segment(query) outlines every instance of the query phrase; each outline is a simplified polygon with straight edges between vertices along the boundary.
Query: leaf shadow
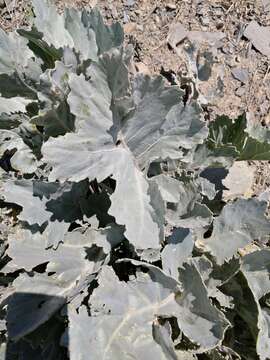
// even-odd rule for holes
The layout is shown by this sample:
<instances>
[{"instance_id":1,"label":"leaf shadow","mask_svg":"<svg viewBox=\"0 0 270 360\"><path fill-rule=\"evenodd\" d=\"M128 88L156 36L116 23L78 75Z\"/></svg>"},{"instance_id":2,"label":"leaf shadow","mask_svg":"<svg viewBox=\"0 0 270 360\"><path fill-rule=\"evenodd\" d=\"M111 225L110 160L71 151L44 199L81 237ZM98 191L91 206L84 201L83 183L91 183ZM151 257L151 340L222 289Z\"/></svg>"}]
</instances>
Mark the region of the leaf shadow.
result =
<instances>
[{"instance_id":1,"label":"leaf shadow","mask_svg":"<svg viewBox=\"0 0 270 360\"><path fill-rule=\"evenodd\" d=\"M22 292L16 292L9 296L5 304L7 306L6 323L7 327L6 336L6 346L4 360L13 360L17 359L24 360L33 360L37 359L46 360L64 360L68 359L68 345L69 343L66 328L67 305L65 297L42 294ZM62 340L65 333L64 344Z\"/></svg>"}]
</instances>

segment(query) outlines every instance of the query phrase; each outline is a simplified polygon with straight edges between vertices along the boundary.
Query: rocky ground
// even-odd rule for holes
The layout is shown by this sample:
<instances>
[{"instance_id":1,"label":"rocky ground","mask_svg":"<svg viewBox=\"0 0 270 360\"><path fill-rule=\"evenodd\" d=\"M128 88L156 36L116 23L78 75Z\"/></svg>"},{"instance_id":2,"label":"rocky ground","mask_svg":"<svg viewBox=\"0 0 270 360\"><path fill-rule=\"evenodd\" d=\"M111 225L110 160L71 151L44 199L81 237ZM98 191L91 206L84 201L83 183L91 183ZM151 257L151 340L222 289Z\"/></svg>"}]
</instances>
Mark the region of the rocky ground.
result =
<instances>
[{"instance_id":1,"label":"rocky ground","mask_svg":"<svg viewBox=\"0 0 270 360\"><path fill-rule=\"evenodd\" d=\"M108 22L119 21L124 27L126 35L126 42L133 44L135 51L135 68L139 71L154 74L160 73L172 82L179 83L191 93L195 91L206 111L206 116L212 120L218 115L226 115L233 119L246 111L263 124L270 125L270 47L268 39L270 38L270 0L126 0L55 0L60 12L66 6L82 7L87 6L98 6ZM28 0L0 0L0 26L7 31L26 25L31 17L31 8ZM268 162L254 164L257 169L254 187L257 191L270 185L270 172ZM254 23L258 30L254 32Z\"/></svg>"}]
</instances>

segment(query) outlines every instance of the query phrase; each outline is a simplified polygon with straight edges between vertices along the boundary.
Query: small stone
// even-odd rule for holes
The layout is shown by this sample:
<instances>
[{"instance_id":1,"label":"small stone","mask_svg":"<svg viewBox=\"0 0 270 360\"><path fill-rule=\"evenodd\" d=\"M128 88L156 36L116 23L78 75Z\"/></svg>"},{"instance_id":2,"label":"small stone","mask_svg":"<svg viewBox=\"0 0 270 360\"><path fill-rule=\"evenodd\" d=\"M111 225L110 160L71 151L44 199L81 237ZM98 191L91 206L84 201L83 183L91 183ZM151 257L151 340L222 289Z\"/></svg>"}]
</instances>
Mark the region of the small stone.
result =
<instances>
[{"instance_id":1,"label":"small stone","mask_svg":"<svg viewBox=\"0 0 270 360\"><path fill-rule=\"evenodd\" d=\"M174 48L182 41L187 37L188 33L185 28L181 23L177 23L173 25L170 28L167 40L168 44L173 48Z\"/></svg>"},{"instance_id":2,"label":"small stone","mask_svg":"<svg viewBox=\"0 0 270 360\"><path fill-rule=\"evenodd\" d=\"M233 77L237 80L245 84L248 82L249 78L249 74L247 69L237 68L235 68L231 70Z\"/></svg>"},{"instance_id":3,"label":"small stone","mask_svg":"<svg viewBox=\"0 0 270 360\"><path fill-rule=\"evenodd\" d=\"M261 53L266 56L270 57L270 45L269 41L270 35L270 29L269 27L261 26L254 20L249 23L244 32L244 36L251 41L252 45Z\"/></svg>"},{"instance_id":4,"label":"small stone","mask_svg":"<svg viewBox=\"0 0 270 360\"><path fill-rule=\"evenodd\" d=\"M244 87L238 87L240 88L236 89L235 94L240 97L242 97L245 93L246 92L246 88Z\"/></svg>"},{"instance_id":5,"label":"small stone","mask_svg":"<svg viewBox=\"0 0 270 360\"><path fill-rule=\"evenodd\" d=\"M202 16L200 19L202 25L204 26L208 26L210 23L210 19L208 17Z\"/></svg>"},{"instance_id":6,"label":"small stone","mask_svg":"<svg viewBox=\"0 0 270 360\"><path fill-rule=\"evenodd\" d=\"M264 191L259 194L258 199L260 201L265 201L269 203L270 199L270 190L268 189Z\"/></svg>"},{"instance_id":7,"label":"small stone","mask_svg":"<svg viewBox=\"0 0 270 360\"><path fill-rule=\"evenodd\" d=\"M0 8L5 8L6 5L4 0L0 0Z\"/></svg>"}]
</instances>

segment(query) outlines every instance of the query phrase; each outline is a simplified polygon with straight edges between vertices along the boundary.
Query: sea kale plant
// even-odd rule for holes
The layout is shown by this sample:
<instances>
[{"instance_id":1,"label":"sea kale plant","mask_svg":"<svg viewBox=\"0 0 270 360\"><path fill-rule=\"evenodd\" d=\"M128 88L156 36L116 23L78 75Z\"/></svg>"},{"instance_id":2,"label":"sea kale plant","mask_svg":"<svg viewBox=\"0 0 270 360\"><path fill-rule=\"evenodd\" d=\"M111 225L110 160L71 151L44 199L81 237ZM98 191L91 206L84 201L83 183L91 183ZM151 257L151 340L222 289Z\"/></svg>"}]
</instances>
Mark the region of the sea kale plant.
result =
<instances>
[{"instance_id":1,"label":"sea kale plant","mask_svg":"<svg viewBox=\"0 0 270 360\"><path fill-rule=\"evenodd\" d=\"M200 360L270 359L270 251L267 245L270 232L270 220L266 217L268 193L255 197L242 196L225 202L223 179L237 161L270 160L270 131L243 115L235 121L222 116L209 124L198 101L187 97L181 86L170 85L160 76L151 77L131 71L133 49L124 45L124 35L120 24L105 25L97 9L79 11L67 8L61 16L52 5L43 0L33 0L33 27L6 34L0 30L0 110L1 218L0 359L87 360Z\"/></svg>"}]
</instances>

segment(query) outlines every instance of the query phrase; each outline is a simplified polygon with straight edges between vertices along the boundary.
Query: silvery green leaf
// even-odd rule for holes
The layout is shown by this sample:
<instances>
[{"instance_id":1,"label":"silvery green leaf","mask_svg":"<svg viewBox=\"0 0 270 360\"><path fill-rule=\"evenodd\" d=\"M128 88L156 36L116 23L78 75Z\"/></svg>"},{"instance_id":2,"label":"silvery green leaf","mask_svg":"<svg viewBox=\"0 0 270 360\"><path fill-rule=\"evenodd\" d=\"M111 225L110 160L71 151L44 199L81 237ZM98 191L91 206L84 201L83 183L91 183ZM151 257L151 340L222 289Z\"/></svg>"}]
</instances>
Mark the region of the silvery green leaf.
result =
<instances>
[{"instance_id":1,"label":"silvery green leaf","mask_svg":"<svg viewBox=\"0 0 270 360\"><path fill-rule=\"evenodd\" d=\"M167 216L166 218L169 224L173 226L185 228L190 228L193 234L200 238L203 234L208 228L211 224L213 220L213 214L206 205L195 201L193 208L183 216L178 216L178 208L174 208L167 212ZM179 205L179 206L181 210L181 205Z\"/></svg>"},{"instance_id":2,"label":"silvery green leaf","mask_svg":"<svg viewBox=\"0 0 270 360\"><path fill-rule=\"evenodd\" d=\"M247 123L246 130L245 130L249 135L251 137L254 139L255 139L262 143L270 143L270 130L268 127L262 126L260 122L254 121L256 120L251 117L251 114L247 113L246 118L247 116L246 123Z\"/></svg>"},{"instance_id":3,"label":"silvery green leaf","mask_svg":"<svg viewBox=\"0 0 270 360\"><path fill-rule=\"evenodd\" d=\"M160 322L156 321L153 326L153 337L158 344L162 347L163 351L166 356L166 359L171 360L179 360L179 358L176 353L175 351L174 344L172 338L172 330L169 321L166 321L165 324L161 324Z\"/></svg>"},{"instance_id":4,"label":"silvery green leaf","mask_svg":"<svg viewBox=\"0 0 270 360\"><path fill-rule=\"evenodd\" d=\"M109 213L115 217L118 224L126 226L126 236L137 248L158 248L160 240L159 235L160 231L157 224L153 219L156 215L154 210L150 203L151 199L147 193L149 187L147 182L143 175L136 166L133 159L127 150L113 145L106 145L98 147L98 143L103 139L94 139L92 144L90 140L92 135L82 129L77 133L70 133L60 138L50 139L43 147L44 160L54 167L50 175L50 179L79 181L88 178L91 180L96 179L100 182L112 174L117 183L116 189L111 198L112 204ZM130 217L130 212L135 206L138 210ZM71 161L67 163L66 159L69 153ZM133 179L130 183L124 179Z\"/></svg>"},{"instance_id":5,"label":"silvery green leaf","mask_svg":"<svg viewBox=\"0 0 270 360\"><path fill-rule=\"evenodd\" d=\"M258 324L259 332L257 343L257 351L260 357L260 359L264 360L269 358L270 354L270 348L269 343L270 335L269 337L270 329L270 313L269 308L265 307L265 308L261 309L261 312L259 312L258 320Z\"/></svg>"},{"instance_id":6,"label":"silvery green leaf","mask_svg":"<svg viewBox=\"0 0 270 360\"><path fill-rule=\"evenodd\" d=\"M8 34L1 29L0 30L0 74L8 74L10 75L17 71L22 74L24 70L27 67L29 59L34 56L34 55L27 45L28 41L21 37L16 32L12 32Z\"/></svg>"},{"instance_id":7,"label":"silvery green leaf","mask_svg":"<svg viewBox=\"0 0 270 360\"><path fill-rule=\"evenodd\" d=\"M161 217L156 214L155 208L159 209L151 202L152 197L149 195L150 187L143 175L138 169L128 154L123 154L122 159L123 163L122 170L117 173L115 177L117 182L116 190L114 192L111 196L112 204L108 213L115 217L117 224L126 226L125 236L136 248L141 249L151 248L155 249L159 248L164 235L163 230L163 224L161 224L159 220ZM136 209L131 215L130 210L132 209ZM127 179L133 179L131 183ZM120 163L120 156L117 161Z\"/></svg>"},{"instance_id":8,"label":"silvery green leaf","mask_svg":"<svg viewBox=\"0 0 270 360\"><path fill-rule=\"evenodd\" d=\"M42 60L37 57L33 57L28 60L28 64L24 71L22 79L22 82L26 84L27 87L29 92L32 90L33 94L32 95L33 98L35 96L36 90L39 84L39 80L41 75L43 71L42 68L43 64Z\"/></svg>"},{"instance_id":9,"label":"silvery green leaf","mask_svg":"<svg viewBox=\"0 0 270 360\"><path fill-rule=\"evenodd\" d=\"M252 188L254 183L255 177L256 167L248 164L247 162L241 161L237 161L229 170L228 174L222 182L227 190L224 189L222 193L224 200L227 201L241 196L246 198L252 195L253 190Z\"/></svg>"},{"instance_id":10,"label":"silvery green leaf","mask_svg":"<svg viewBox=\"0 0 270 360\"><path fill-rule=\"evenodd\" d=\"M164 273L165 272L153 265L129 259L122 259L117 262L129 262L136 266L144 267L149 270L148 274L157 286L165 286L167 290L171 289L175 293L174 297L176 302L179 307L174 308L175 303L164 304L165 307L160 314L156 313L161 317L168 318L172 316L177 318L180 330L188 337L190 341L199 346L200 351L215 347L223 338L225 330L229 324L224 315L212 305L208 295L207 290L197 269L192 260L188 260L179 271L178 282ZM138 281L140 279L137 272Z\"/></svg>"},{"instance_id":11,"label":"silvery green leaf","mask_svg":"<svg viewBox=\"0 0 270 360\"><path fill-rule=\"evenodd\" d=\"M0 114L4 113L9 114L20 112L25 113L26 111L26 106L32 102L32 100L24 99L26 98L18 97L6 98L0 97Z\"/></svg>"},{"instance_id":12,"label":"silvery green leaf","mask_svg":"<svg viewBox=\"0 0 270 360\"><path fill-rule=\"evenodd\" d=\"M265 295L270 292L270 282L269 278L270 266L270 253L268 249L264 249L266 250L257 251L247 255L243 257L243 260L241 268L242 272L246 279L249 287L252 292L255 301L257 306L258 315L257 316L257 342L256 346L258 355L259 355L260 359L265 360L270 357L270 335L269 337L270 329L270 313L269 309L265 307L261 307L260 303L260 299Z\"/></svg>"},{"instance_id":13,"label":"silvery green leaf","mask_svg":"<svg viewBox=\"0 0 270 360\"><path fill-rule=\"evenodd\" d=\"M84 215L93 214L94 209L91 207L91 203L88 203L86 198L89 187L88 182L58 184L60 183L49 183L45 181L16 180L14 181L8 180L4 185L5 196L6 202L16 203L21 206L22 210L18 217L19 220L28 222L30 225L35 224L43 225L47 221L55 221L69 223L82 219ZM49 234L50 230L47 234L49 244L52 239ZM102 198L98 196L98 200L102 203ZM56 227L61 227L61 224L55 224Z\"/></svg>"},{"instance_id":14,"label":"silvery green leaf","mask_svg":"<svg viewBox=\"0 0 270 360\"><path fill-rule=\"evenodd\" d=\"M55 192L49 195L51 196L46 203L46 210L51 213L51 221L57 220L61 222L71 223L77 220L82 220L84 215L92 214L92 210L90 201L92 197L88 198L87 194L89 190L89 183L86 181L82 182L76 183L69 183L67 182L60 185L55 183L51 183L41 182L37 183L41 188L40 194L37 194L38 186L35 186L35 194L41 197L44 195L43 190L43 186L45 186L45 197L46 195L46 186L55 186Z\"/></svg>"},{"instance_id":15,"label":"silvery green leaf","mask_svg":"<svg viewBox=\"0 0 270 360\"><path fill-rule=\"evenodd\" d=\"M164 201L171 203L178 203L180 199L181 195L182 184L179 180L175 179L170 176L167 176L163 174L161 174L152 178L151 180L157 183L159 190Z\"/></svg>"},{"instance_id":16,"label":"silvery green leaf","mask_svg":"<svg viewBox=\"0 0 270 360\"><path fill-rule=\"evenodd\" d=\"M167 282L168 288L174 289L177 293L181 288L181 284L176 280L169 276L160 268L152 264L144 262L144 261L135 260L130 258L121 258L117 260L117 263L129 263L137 267L144 268L147 270L152 280L158 283L164 284L164 286ZM133 277L129 279L131 280L135 279Z\"/></svg>"},{"instance_id":17,"label":"silvery green leaf","mask_svg":"<svg viewBox=\"0 0 270 360\"><path fill-rule=\"evenodd\" d=\"M58 95L63 98L69 93L69 78L71 74L75 73L75 70L72 65L67 65L60 61L56 61L55 63L55 67L52 69L48 71L49 79L52 93L60 94Z\"/></svg>"},{"instance_id":18,"label":"silvery green leaf","mask_svg":"<svg viewBox=\"0 0 270 360\"><path fill-rule=\"evenodd\" d=\"M118 226L113 223L105 228L100 229L88 228L87 229L81 228L74 229L72 232L67 233L65 237L65 241L67 240L75 244L77 242L89 247L93 245L102 248L104 253L108 254L112 249L114 247L120 243L125 239L123 234L124 230L123 227Z\"/></svg>"},{"instance_id":19,"label":"silvery green leaf","mask_svg":"<svg viewBox=\"0 0 270 360\"><path fill-rule=\"evenodd\" d=\"M56 220L54 221L49 221L47 226L42 234L45 240L45 247L48 248L52 247L56 250L60 242L64 241L64 236L68 231L69 227L69 223L61 222L60 222Z\"/></svg>"},{"instance_id":20,"label":"silvery green leaf","mask_svg":"<svg viewBox=\"0 0 270 360\"><path fill-rule=\"evenodd\" d=\"M128 71L124 62L123 56L124 56L123 50L114 50L101 56L98 62L91 63L87 70L87 82L82 74L80 76L74 75L70 76L69 85L71 91L68 98L68 102L72 113L76 116L76 130L84 126L85 130L91 127L93 133L92 137L98 139L101 144L110 142L110 138L106 132L113 126L113 118L111 106L121 97L125 95L129 86L128 75ZM99 118L103 119L102 123Z\"/></svg>"},{"instance_id":21,"label":"silvery green leaf","mask_svg":"<svg viewBox=\"0 0 270 360\"><path fill-rule=\"evenodd\" d=\"M74 43L71 34L66 30L65 25L65 21L64 17L57 13L57 10L55 6L47 0L33 0L34 11L35 15L34 23L38 31L43 34L43 40L49 45L53 45L57 49L66 46L73 47Z\"/></svg>"},{"instance_id":22,"label":"silvery green leaf","mask_svg":"<svg viewBox=\"0 0 270 360\"><path fill-rule=\"evenodd\" d=\"M145 261L149 263L153 263L160 260L161 255L160 253L160 249L153 249L150 248L146 249L142 249L144 250L136 249L136 254L140 257L141 261Z\"/></svg>"},{"instance_id":23,"label":"silvery green leaf","mask_svg":"<svg viewBox=\"0 0 270 360\"><path fill-rule=\"evenodd\" d=\"M174 229L172 234L167 240L167 244L163 250L161 254L162 264L163 270L170 276L178 280L179 274L178 269L183 266L183 264L187 261L190 256L191 258L194 245L194 240L191 233L188 229L180 228L176 228L178 229Z\"/></svg>"},{"instance_id":24,"label":"silvery green leaf","mask_svg":"<svg viewBox=\"0 0 270 360\"><path fill-rule=\"evenodd\" d=\"M218 268L222 272L222 276L220 276L219 272L214 269L213 264L205 255L198 257L193 257L193 262L200 274L203 280L208 292L208 296L217 300L222 307L227 308L233 308L234 306L233 298L224 294L219 288L238 272L240 266L233 266L233 264L224 264L222 269ZM226 271L225 266L230 267L231 273L229 272L227 275Z\"/></svg>"},{"instance_id":25,"label":"silvery green leaf","mask_svg":"<svg viewBox=\"0 0 270 360\"><path fill-rule=\"evenodd\" d=\"M20 97L31 99L36 99L36 91L35 91L29 87L17 72L14 72L14 73L10 75L6 74L1 74L0 77L0 93L4 99L5 98ZM23 70L26 72L27 68ZM25 77L27 77L28 78L29 77L25 75ZM32 66L31 69L32 71Z\"/></svg>"},{"instance_id":26,"label":"silvery green leaf","mask_svg":"<svg viewBox=\"0 0 270 360\"><path fill-rule=\"evenodd\" d=\"M167 221L173 226L186 227L185 225L181 226L179 222L182 217L189 214L193 209L196 203L201 200L201 196L198 191L198 187L194 180L189 178L183 181L180 181L173 179L173 182L176 186L176 180L178 183L178 193L177 198L180 200L167 204L166 217ZM167 182L172 183L172 181L167 179ZM171 188L169 184L168 184L168 188Z\"/></svg>"},{"instance_id":27,"label":"silvery green leaf","mask_svg":"<svg viewBox=\"0 0 270 360\"><path fill-rule=\"evenodd\" d=\"M198 179L201 189L201 191L202 195L206 196L209 200L213 200L215 197L216 193L215 184L211 183L208 179L201 177Z\"/></svg>"},{"instance_id":28,"label":"silvery green leaf","mask_svg":"<svg viewBox=\"0 0 270 360\"><path fill-rule=\"evenodd\" d=\"M43 125L42 120L43 120L45 128L50 127L56 126L63 127L62 133L73 130L73 124L69 122L71 122L70 117L68 113L70 112L65 109L63 111L63 106L67 108L69 107L66 103L68 94L69 94L70 90L68 81L70 76L77 70L71 65L67 65L60 61L55 61L54 67L46 70L40 77L40 84L38 94L38 98L40 103L39 114L33 118L32 122L37 123L37 125ZM55 124L55 120L51 126L50 123L50 117L59 116L58 123L60 124ZM64 112L64 114L57 114L59 110ZM53 136L61 135L56 132ZM48 122L47 125L44 120ZM65 115L67 118L66 120Z\"/></svg>"},{"instance_id":29,"label":"silvery green leaf","mask_svg":"<svg viewBox=\"0 0 270 360\"><path fill-rule=\"evenodd\" d=\"M110 109L112 96L109 86L108 86L106 73L94 62L90 67L89 72L91 69L91 78L88 82L83 75L70 75L69 85L71 89L68 99L71 112L76 116L76 130L83 126L89 129L91 132L92 137L96 142L101 143L108 142L110 137L106 132L113 125L112 118L112 114Z\"/></svg>"},{"instance_id":30,"label":"silvery green leaf","mask_svg":"<svg viewBox=\"0 0 270 360\"><path fill-rule=\"evenodd\" d=\"M206 144L201 144L203 145L199 145L183 159L183 162L187 164L189 168L193 169L199 169L203 170L209 167L222 167L229 168L234 162L238 155L237 149L233 146L223 146L213 149L209 149Z\"/></svg>"},{"instance_id":31,"label":"silvery green leaf","mask_svg":"<svg viewBox=\"0 0 270 360\"><path fill-rule=\"evenodd\" d=\"M121 107L122 111L126 104L125 100L131 108L134 104L129 104L130 100L125 98L129 95L130 87L129 74L128 67L130 60L128 49L122 47L120 48L114 48L100 56L97 66L99 71L101 71L106 75L107 79L108 85L112 94L112 109L114 112L117 105ZM94 77L95 67L90 66L87 70L87 76ZM131 110L128 107L127 111ZM114 124L118 126L120 124Z\"/></svg>"},{"instance_id":32,"label":"silvery green leaf","mask_svg":"<svg viewBox=\"0 0 270 360\"><path fill-rule=\"evenodd\" d=\"M68 31L72 38L73 39L74 47L80 54L82 60L86 60L90 59L93 60L97 60L97 56L98 48L97 48L95 32L91 29L85 27L82 21L82 14L80 11L73 9L66 9L65 14L65 27Z\"/></svg>"},{"instance_id":33,"label":"silvery green leaf","mask_svg":"<svg viewBox=\"0 0 270 360\"><path fill-rule=\"evenodd\" d=\"M0 346L0 359L2 360L6 360L7 345L6 343L2 343Z\"/></svg>"},{"instance_id":34,"label":"silvery green leaf","mask_svg":"<svg viewBox=\"0 0 270 360\"><path fill-rule=\"evenodd\" d=\"M37 160L30 148L26 145L21 137L16 133L12 131L8 130L0 130L0 156L2 157L6 151L14 152L10 160L11 167L15 170L20 171L24 173L34 173L37 168L38 164Z\"/></svg>"},{"instance_id":35,"label":"silvery green leaf","mask_svg":"<svg viewBox=\"0 0 270 360\"><path fill-rule=\"evenodd\" d=\"M8 268L13 270L24 269L29 272L35 267L41 264L48 263L46 270L49 273L55 273L50 277L55 280L57 284L63 287L68 287L72 284L74 285L77 280L86 274L90 274L96 272L99 266L98 255L96 258L96 263L86 259L86 254L85 247L91 248L93 244L87 237L82 237L78 239L75 239L67 234L63 244L59 244L57 250L51 249L46 249L46 240L44 235L39 233L32 234L30 230L21 230L9 237L9 244L8 253L12 261L8 264Z\"/></svg>"},{"instance_id":36,"label":"silvery green leaf","mask_svg":"<svg viewBox=\"0 0 270 360\"><path fill-rule=\"evenodd\" d=\"M168 221L173 223L177 219L183 216L191 211L194 207L195 203L201 199L201 196L198 190L197 184L192 179L188 179L185 181L178 181L178 200L168 204L167 207L166 217L168 218ZM168 186L169 189L169 183Z\"/></svg>"},{"instance_id":37,"label":"silvery green leaf","mask_svg":"<svg viewBox=\"0 0 270 360\"><path fill-rule=\"evenodd\" d=\"M93 360L98 359L102 356L105 360L107 355L102 353L106 351L106 346L111 346L110 341L110 336L121 323L121 317L117 316L89 317L89 316L86 306L81 306L78 311L70 305L68 306L69 329L67 333L68 339L69 356L70 360L78 360L76 359L87 360L89 357L89 351L91 348L91 356ZM123 344L117 355L117 357L120 352L123 356L124 347ZM113 354L112 350L110 350L110 359L116 359ZM117 352L116 348L115 352Z\"/></svg>"},{"instance_id":38,"label":"silvery green leaf","mask_svg":"<svg viewBox=\"0 0 270 360\"><path fill-rule=\"evenodd\" d=\"M123 43L124 37L123 29L119 23L115 23L110 26L105 25L102 17L100 13L97 8L95 8L89 12L87 10L83 10L82 15L82 21L84 25L87 29L91 29L94 31L96 38L96 43L98 47L98 53L99 55L110 50L112 48L118 47Z\"/></svg>"},{"instance_id":39,"label":"silvery green leaf","mask_svg":"<svg viewBox=\"0 0 270 360\"><path fill-rule=\"evenodd\" d=\"M221 343L224 337L225 330L229 325L229 323L221 312L215 308L209 299L207 290L197 269L192 262L192 260L190 260L184 264L182 268L179 268L179 280L184 290L181 296L176 300L182 309L181 313L178 316L179 327L192 342L200 345L200 349L208 350Z\"/></svg>"},{"instance_id":40,"label":"silvery green leaf","mask_svg":"<svg viewBox=\"0 0 270 360\"><path fill-rule=\"evenodd\" d=\"M233 203L225 205L220 215L214 220L212 237L202 240L206 250L211 252L219 266L237 254L238 249L245 247L254 240L268 234L270 230L270 221L264 216L267 204L265 202L261 202L255 199L240 199Z\"/></svg>"},{"instance_id":41,"label":"silvery green leaf","mask_svg":"<svg viewBox=\"0 0 270 360\"><path fill-rule=\"evenodd\" d=\"M119 356L125 356L129 358L145 360L150 356L154 356L159 359L163 360L167 359L159 345L153 340L151 332L151 324L141 328L139 324L129 325L129 331L127 334L127 328L121 315L107 315L95 317L89 317L86 309L82 306L78 313L74 311L69 311L70 326L69 335L69 354L71 360L79 359L84 360L88 359L89 355L89 351L91 351L91 356L93 360L99 359L101 357L105 360L109 359L114 360L119 359Z\"/></svg>"},{"instance_id":42,"label":"silvery green leaf","mask_svg":"<svg viewBox=\"0 0 270 360\"><path fill-rule=\"evenodd\" d=\"M249 286L253 293L255 297L259 300L270 291L270 281L269 277L270 267L270 253L268 249L265 249L248 254L243 257L242 262L241 269L245 276L248 282Z\"/></svg>"},{"instance_id":43,"label":"silvery green leaf","mask_svg":"<svg viewBox=\"0 0 270 360\"><path fill-rule=\"evenodd\" d=\"M64 135L66 133L74 130L74 118L72 114L70 114L69 108L67 102L63 101L54 109L46 111L43 115L41 114L38 116L32 118L31 121L33 124L44 127L44 139L46 140L50 137L56 137L60 135Z\"/></svg>"},{"instance_id":44,"label":"silvery green leaf","mask_svg":"<svg viewBox=\"0 0 270 360\"><path fill-rule=\"evenodd\" d=\"M269 189L262 191L258 196L258 200L267 202L268 204L270 200L270 193Z\"/></svg>"},{"instance_id":45,"label":"silvery green leaf","mask_svg":"<svg viewBox=\"0 0 270 360\"><path fill-rule=\"evenodd\" d=\"M179 148L189 149L202 142L207 137L208 131L204 123L201 119L201 110L195 103L185 106L182 101L183 93L181 89L176 86L166 87L163 78L159 77L152 78L142 75L138 75L134 81L133 97L134 99L135 109L129 116L124 119L121 131L123 139L142 167L154 160L159 159L178 159L183 156Z\"/></svg>"},{"instance_id":46,"label":"silvery green leaf","mask_svg":"<svg viewBox=\"0 0 270 360\"><path fill-rule=\"evenodd\" d=\"M171 308L172 313L177 305L174 298L172 290L166 288L164 284L152 281L148 274L137 273L137 279L127 283L119 281L111 268L105 266L101 271L98 281L100 285L93 293L90 299L90 307L92 315L90 318L85 309L81 307L79 314L82 316L75 316L75 312L69 313L70 323L70 355L71 359L87 359L90 350L93 359L97 359L101 357L105 359L115 359L119 358L119 354L126 354L127 357L131 356L135 359L147 359L150 354L156 356L160 359L166 359L161 347L155 342L152 336L152 324L155 320L156 316L163 312L163 308ZM79 324L83 325L84 329L82 336L78 336Z\"/></svg>"},{"instance_id":47,"label":"silvery green leaf","mask_svg":"<svg viewBox=\"0 0 270 360\"><path fill-rule=\"evenodd\" d=\"M147 194L149 195L150 199L150 204L154 210L154 213L152 213L152 217L154 221L158 224L159 231L159 235L161 242L164 240L165 232L164 226L165 212L166 212L165 203L162 197L158 187L156 183L150 180L148 180L148 186L149 186Z\"/></svg>"},{"instance_id":48,"label":"silvery green leaf","mask_svg":"<svg viewBox=\"0 0 270 360\"><path fill-rule=\"evenodd\" d=\"M76 70L79 65L79 61L75 53L74 49L70 49L69 47L64 47L63 52L62 58L62 62L66 65L69 66L71 65L73 70L76 71Z\"/></svg>"},{"instance_id":49,"label":"silvery green leaf","mask_svg":"<svg viewBox=\"0 0 270 360\"><path fill-rule=\"evenodd\" d=\"M11 180L4 183L4 197L7 202L18 204L22 207L22 210L18 217L19 220L28 222L30 224L37 224L41 225L48 221L52 214L46 211L45 205L47 200L46 198L41 199L37 196L33 196L34 192L34 185L31 181L25 180L17 180L13 181Z\"/></svg>"}]
</instances>

